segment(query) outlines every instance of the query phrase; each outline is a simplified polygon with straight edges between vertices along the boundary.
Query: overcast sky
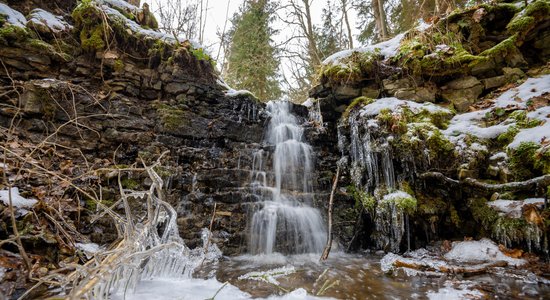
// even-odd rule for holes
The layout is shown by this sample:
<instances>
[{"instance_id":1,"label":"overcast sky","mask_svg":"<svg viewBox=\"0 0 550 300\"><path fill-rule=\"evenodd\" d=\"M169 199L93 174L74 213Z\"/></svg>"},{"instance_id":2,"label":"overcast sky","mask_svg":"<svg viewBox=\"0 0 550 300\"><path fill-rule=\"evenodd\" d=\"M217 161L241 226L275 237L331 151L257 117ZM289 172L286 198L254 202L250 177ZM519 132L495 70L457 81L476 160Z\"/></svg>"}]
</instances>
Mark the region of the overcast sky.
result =
<instances>
[{"instance_id":1,"label":"overcast sky","mask_svg":"<svg viewBox=\"0 0 550 300\"><path fill-rule=\"evenodd\" d=\"M228 18L231 18L239 9L243 4L244 0L209 0L204 40L203 45L208 48L214 58L217 57L219 46L219 40L215 32L222 31L226 18L226 13L228 9ZM279 34L273 37L274 43L280 43L287 40L293 33L290 28L279 20L272 24L275 29L279 30ZM326 6L327 0L313 0L311 8L313 17L313 21L315 25L321 25L322 9ZM354 45L358 45L356 38L358 31L355 29L356 25L356 16L354 10L349 10L350 22L353 28L354 41ZM159 1L171 1L169 0L142 0L142 4L146 2L151 5L152 11L155 11L155 4ZM285 64L290 63L283 59L281 62L281 71L285 72L286 69ZM276 0L283 6L289 0ZM283 18L286 16L281 12L279 17ZM232 25L228 20L227 29ZM332 0L333 4L339 0Z\"/></svg>"}]
</instances>

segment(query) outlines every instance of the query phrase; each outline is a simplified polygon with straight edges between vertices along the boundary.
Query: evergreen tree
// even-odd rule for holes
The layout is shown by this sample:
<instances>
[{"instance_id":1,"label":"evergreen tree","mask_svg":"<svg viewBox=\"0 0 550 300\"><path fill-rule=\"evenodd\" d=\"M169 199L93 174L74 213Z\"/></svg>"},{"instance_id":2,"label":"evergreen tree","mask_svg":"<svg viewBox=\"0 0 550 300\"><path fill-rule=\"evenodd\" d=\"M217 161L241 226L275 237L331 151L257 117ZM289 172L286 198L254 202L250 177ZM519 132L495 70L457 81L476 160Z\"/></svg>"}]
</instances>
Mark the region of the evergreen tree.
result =
<instances>
[{"instance_id":1,"label":"evergreen tree","mask_svg":"<svg viewBox=\"0 0 550 300\"><path fill-rule=\"evenodd\" d=\"M231 40L229 50L227 70L225 76L228 83L236 88L249 90L257 96L260 100L265 101L276 99L281 96L281 89L277 80L278 74L279 63L276 56L277 50L272 44L271 36L276 32L269 26L274 12L274 6L266 0L247 0L240 13L236 15L232 21L234 27L229 33Z\"/></svg>"}]
</instances>

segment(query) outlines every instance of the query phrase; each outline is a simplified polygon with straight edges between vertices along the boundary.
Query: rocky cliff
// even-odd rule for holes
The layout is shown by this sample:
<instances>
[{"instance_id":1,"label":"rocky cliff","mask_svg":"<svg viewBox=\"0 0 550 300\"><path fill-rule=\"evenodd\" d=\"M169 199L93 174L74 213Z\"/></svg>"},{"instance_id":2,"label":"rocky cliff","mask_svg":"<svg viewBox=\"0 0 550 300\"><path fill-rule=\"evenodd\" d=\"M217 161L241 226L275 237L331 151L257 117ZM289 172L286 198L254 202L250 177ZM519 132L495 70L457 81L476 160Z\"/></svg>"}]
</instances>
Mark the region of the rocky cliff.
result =
<instances>
[{"instance_id":1,"label":"rocky cliff","mask_svg":"<svg viewBox=\"0 0 550 300\"><path fill-rule=\"evenodd\" d=\"M91 242L106 246L118 237L111 217L104 216L104 206L119 211L119 182L123 189L147 189L152 182L140 168L153 163L162 156L161 164L155 168L165 183L167 200L178 210L181 233L190 247L197 246L202 228L209 227L215 203L214 239L226 254L239 253L245 250L246 206L248 192L239 188L249 181L252 152L261 147L266 117L262 104L248 94L231 91L219 78L212 61L200 46L182 38L166 35L137 23L135 17L141 10L121 1L83 1L77 5L75 1L10 1L0 4L0 60L2 67L0 78L0 119L2 147L2 190L12 187L12 198L38 201L32 208L22 204L14 214L22 244L32 265L31 276L43 276L69 262L78 262L84 251L81 246ZM24 279L25 261L19 256L6 196L1 203L0 240L8 240L0 267L6 271L0 288L7 294L18 295L25 285ZM135 201L138 207L145 204Z\"/></svg>"},{"instance_id":2,"label":"rocky cliff","mask_svg":"<svg viewBox=\"0 0 550 300\"><path fill-rule=\"evenodd\" d=\"M449 15L430 24L423 24L386 42L362 48L337 53L326 60L319 76L321 82L310 91L311 107L319 107L327 128L326 144L339 147L329 152L341 154L344 174L340 179L339 205L344 206L336 211L337 224L349 222L351 216L359 214L353 236L349 239L349 228L336 228L344 232L343 241L350 246L372 248L395 252L423 246L436 240L469 237L491 237L506 246L547 253L548 210L547 203L550 168L549 85L549 5L547 1L534 1L528 4L501 2L489 5L481 5ZM356 210L342 209L351 202L357 203ZM331 157L333 172L336 165Z\"/></svg>"}]
</instances>

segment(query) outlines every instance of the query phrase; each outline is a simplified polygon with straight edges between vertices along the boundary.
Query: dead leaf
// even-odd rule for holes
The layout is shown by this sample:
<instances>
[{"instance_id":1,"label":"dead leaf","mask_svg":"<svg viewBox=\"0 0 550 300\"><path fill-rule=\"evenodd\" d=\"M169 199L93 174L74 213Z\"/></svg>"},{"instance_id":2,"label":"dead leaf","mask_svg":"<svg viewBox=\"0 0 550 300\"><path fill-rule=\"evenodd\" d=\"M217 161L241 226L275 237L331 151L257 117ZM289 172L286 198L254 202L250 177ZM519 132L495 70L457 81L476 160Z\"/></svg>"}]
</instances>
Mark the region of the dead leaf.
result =
<instances>
[{"instance_id":1,"label":"dead leaf","mask_svg":"<svg viewBox=\"0 0 550 300\"><path fill-rule=\"evenodd\" d=\"M521 258L523 255L524 251L520 249L509 249L504 246L505 245L499 244L499 250L505 255L512 258Z\"/></svg>"},{"instance_id":2,"label":"dead leaf","mask_svg":"<svg viewBox=\"0 0 550 300\"><path fill-rule=\"evenodd\" d=\"M486 16L486 12L484 8L480 8L476 10L473 15L472 18L476 23L479 23L483 17L485 14Z\"/></svg>"}]
</instances>

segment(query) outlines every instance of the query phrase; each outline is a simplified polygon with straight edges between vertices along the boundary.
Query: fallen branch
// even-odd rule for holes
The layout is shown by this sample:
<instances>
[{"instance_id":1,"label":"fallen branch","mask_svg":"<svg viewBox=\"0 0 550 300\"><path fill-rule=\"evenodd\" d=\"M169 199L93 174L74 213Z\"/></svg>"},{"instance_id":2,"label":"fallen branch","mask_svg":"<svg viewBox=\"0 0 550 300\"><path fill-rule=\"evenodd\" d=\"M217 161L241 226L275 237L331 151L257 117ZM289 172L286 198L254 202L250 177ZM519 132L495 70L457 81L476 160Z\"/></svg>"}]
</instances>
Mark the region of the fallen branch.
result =
<instances>
[{"instance_id":1,"label":"fallen branch","mask_svg":"<svg viewBox=\"0 0 550 300\"><path fill-rule=\"evenodd\" d=\"M327 241L325 248L320 259L321 261L324 260L328 259L328 256L330 252L332 243L332 219L333 205L334 195L338 182L340 167L338 164L337 168L333 183L329 201L328 218Z\"/></svg>"},{"instance_id":2,"label":"fallen branch","mask_svg":"<svg viewBox=\"0 0 550 300\"><path fill-rule=\"evenodd\" d=\"M509 264L505 261L497 261L484 263L473 265L461 266L448 264L440 266L436 266L425 264L421 261L413 261L405 259L406 260L397 260L393 262L393 266L397 268L404 268L416 270L424 272L436 272L450 274L461 274L465 276L470 276L484 274L489 272L490 268L501 267L505 267Z\"/></svg>"},{"instance_id":3,"label":"fallen branch","mask_svg":"<svg viewBox=\"0 0 550 300\"><path fill-rule=\"evenodd\" d=\"M532 190L538 187L542 187L550 185L550 174L545 175L524 181L504 183L502 184L492 184L481 182L477 179L469 178L460 181L455 179L450 178L438 172L427 172L420 175L420 179L434 179L445 183L451 186L456 187L470 188L471 189L480 190L488 193L499 192L511 192Z\"/></svg>"}]
</instances>

